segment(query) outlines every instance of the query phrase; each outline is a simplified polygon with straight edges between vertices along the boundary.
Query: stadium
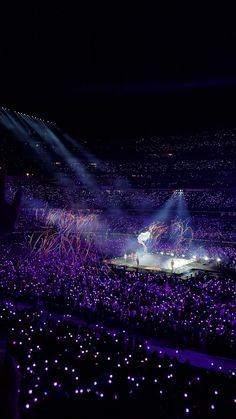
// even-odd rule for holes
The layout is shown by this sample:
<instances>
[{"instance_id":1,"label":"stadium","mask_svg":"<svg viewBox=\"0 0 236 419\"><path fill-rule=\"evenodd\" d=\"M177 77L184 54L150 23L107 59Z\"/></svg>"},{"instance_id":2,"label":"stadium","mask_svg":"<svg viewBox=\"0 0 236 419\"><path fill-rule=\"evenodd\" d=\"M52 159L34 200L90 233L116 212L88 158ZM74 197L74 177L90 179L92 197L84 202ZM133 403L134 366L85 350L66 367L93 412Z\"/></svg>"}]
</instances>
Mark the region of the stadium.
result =
<instances>
[{"instance_id":1,"label":"stadium","mask_svg":"<svg viewBox=\"0 0 236 419\"><path fill-rule=\"evenodd\" d=\"M0 417L4 419L120 418L175 419L234 419L236 415L236 123L234 104L236 100L235 11L233 5L223 7L151 0L142 5L125 3L77 2L76 7L65 3L55 5L40 2L7 4L1 14L2 39L0 81Z\"/></svg>"},{"instance_id":2,"label":"stadium","mask_svg":"<svg viewBox=\"0 0 236 419\"><path fill-rule=\"evenodd\" d=\"M103 161L95 156L93 148L87 149L83 143L73 138L56 124L14 111L2 108L0 118L2 135L1 154L5 156L6 168L1 171L1 241L1 264L0 281L1 303L1 323L9 353L15 358L21 377L19 405L24 418L36 417L56 409L66 412L93 402L100 408L101 400L109 406L117 401L117 415L127 403L131 412L137 412L147 400L151 413L157 403L164 417L176 417L176 408L182 418L190 412L194 418L216 409L222 414L226 402L232 412L235 406L236 342L235 338L236 210L235 190L233 185L235 172L235 129L198 134L193 138L186 137L133 139L121 153L111 144ZM19 157L12 161L8 142ZM128 149L132 145L132 158L127 162ZM224 385L227 389L218 400ZM214 159L210 158L214 143ZM156 155L162 156L156 165Z\"/></svg>"}]
</instances>

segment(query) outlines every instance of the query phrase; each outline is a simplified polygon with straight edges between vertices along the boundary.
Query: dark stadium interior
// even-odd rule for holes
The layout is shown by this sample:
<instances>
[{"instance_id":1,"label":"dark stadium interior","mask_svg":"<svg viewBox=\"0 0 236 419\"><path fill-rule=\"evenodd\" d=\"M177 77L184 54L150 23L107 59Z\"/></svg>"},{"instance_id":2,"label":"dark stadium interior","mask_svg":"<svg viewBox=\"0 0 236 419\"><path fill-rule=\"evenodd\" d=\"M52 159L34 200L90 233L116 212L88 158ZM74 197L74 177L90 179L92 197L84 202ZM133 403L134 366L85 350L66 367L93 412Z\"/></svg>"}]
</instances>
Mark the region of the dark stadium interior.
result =
<instances>
[{"instance_id":1,"label":"dark stadium interior","mask_svg":"<svg viewBox=\"0 0 236 419\"><path fill-rule=\"evenodd\" d=\"M1 44L0 91L0 417L4 419L95 418L155 418L166 419L235 418L236 412L236 103L235 5L230 3L148 0L144 2L85 2L54 4L37 0L29 4L8 2L1 8L0 21Z\"/></svg>"}]
</instances>

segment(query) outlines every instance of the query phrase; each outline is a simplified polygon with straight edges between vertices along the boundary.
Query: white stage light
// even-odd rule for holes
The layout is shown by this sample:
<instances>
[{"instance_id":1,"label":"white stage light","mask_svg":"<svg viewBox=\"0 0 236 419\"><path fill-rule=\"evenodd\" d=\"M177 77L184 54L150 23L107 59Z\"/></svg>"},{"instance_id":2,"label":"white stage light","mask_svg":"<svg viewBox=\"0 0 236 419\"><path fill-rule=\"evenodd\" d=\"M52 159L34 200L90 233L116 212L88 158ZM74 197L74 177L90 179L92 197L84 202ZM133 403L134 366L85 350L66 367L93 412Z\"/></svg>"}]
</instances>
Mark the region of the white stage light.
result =
<instances>
[{"instance_id":1,"label":"white stage light","mask_svg":"<svg viewBox=\"0 0 236 419\"><path fill-rule=\"evenodd\" d=\"M141 244L150 238L151 233L148 231L141 233L138 235L138 242Z\"/></svg>"},{"instance_id":2,"label":"white stage light","mask_svg":"<svg viewBox=\"0 0 236 419\"><path fill-rule=\"evenodd\" d=\"M147 252L147 245L146 247L145 242L149 239L151 235L150 231L145 231L147 232L143 232L138 235L137 239L140 244L144 247L144 251Z\"/></svg>"}]
</instances>

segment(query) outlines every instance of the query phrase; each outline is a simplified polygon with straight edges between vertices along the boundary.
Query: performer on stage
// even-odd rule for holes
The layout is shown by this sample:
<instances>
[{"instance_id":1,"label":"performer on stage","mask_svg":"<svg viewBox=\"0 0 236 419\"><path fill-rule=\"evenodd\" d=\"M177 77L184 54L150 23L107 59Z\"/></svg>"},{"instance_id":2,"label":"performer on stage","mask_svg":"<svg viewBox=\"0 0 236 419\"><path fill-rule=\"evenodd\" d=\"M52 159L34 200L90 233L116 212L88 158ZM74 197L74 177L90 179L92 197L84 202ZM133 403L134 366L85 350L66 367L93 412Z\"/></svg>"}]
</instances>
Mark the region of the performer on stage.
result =
<instances>
[{"instance_id":1,"label":"performer on stage","mask_svg":"<svg viewBox=\"0 0 236 419\"><path fill-rule=\"evenodd\" d=\"M171 263L171 271L173 274L174 268L174 261L172 258Z\"/></svg>"},{"instance_id":2,"label":"performer on stage","mask_svg":"<svg viewBox=\"0 0 236 419\"><path fill-rule=\"evenodd\" d=\"M139 266L139 258L137 254L136 259L137 266Z\"/></svg>"}]
</instances>

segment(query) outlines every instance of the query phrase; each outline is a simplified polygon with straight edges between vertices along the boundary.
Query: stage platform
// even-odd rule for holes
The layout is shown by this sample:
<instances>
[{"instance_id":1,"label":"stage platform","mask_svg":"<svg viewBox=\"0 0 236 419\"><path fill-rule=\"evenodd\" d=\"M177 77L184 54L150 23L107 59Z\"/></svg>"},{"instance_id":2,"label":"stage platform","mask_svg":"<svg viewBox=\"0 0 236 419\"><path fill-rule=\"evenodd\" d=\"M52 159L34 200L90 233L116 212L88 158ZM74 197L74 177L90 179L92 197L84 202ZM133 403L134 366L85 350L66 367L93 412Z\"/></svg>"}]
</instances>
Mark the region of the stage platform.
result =
<instances>
[{"instance_id":1,"label":"stage platform","mask_svg":"<svg viewBox=\"0 0 236 419\"><path fill-rule=\"evenodd\" d=\"M171 265L171 260L174 259L173 273L181 275L187 275L194 271L205 271L210 272L219 273L220 271L219 265L214 261L203 261L205 260L197 261L194 259L190 259L182 257L176 257L169 255L153 254L147 253L139 256L139 266L137 266L136 259L129 257L125 258L121 257L110 259L103 260L106 264L129 268L138 269L142 269L163 272L170 274L172 272Z\"/></svg>"}]
</instances>

